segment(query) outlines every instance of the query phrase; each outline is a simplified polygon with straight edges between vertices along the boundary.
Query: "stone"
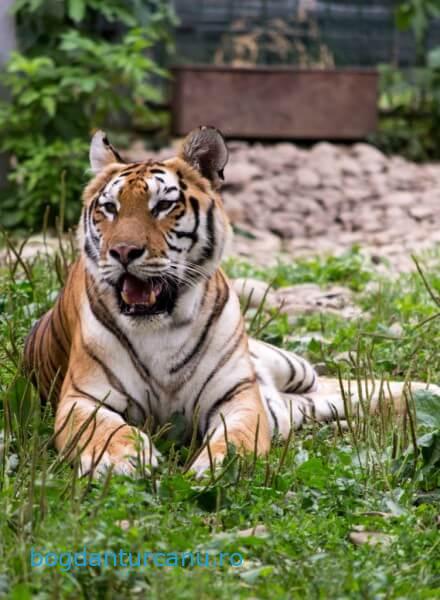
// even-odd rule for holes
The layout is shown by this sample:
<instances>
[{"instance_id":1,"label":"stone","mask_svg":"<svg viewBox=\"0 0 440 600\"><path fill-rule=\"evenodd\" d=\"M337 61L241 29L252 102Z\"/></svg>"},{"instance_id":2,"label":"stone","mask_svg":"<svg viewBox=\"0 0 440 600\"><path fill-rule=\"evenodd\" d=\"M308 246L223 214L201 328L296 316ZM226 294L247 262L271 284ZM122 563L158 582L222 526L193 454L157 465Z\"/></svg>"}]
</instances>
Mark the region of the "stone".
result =
<instances>
[{"instance_id":1,"label":"stone","mask_svg":"<svg viewBox=\"0 0 440 600\"><path fill-rule=\"evenodd\" d=\"M266 265L275 263L281 250L281 241L279 237L270 232L263 229L257 229L245 223L238 223L236 226L238 233L234 235L226 256L236 255L241 256L258 264Z\"/></svg>"},{"instance_id":2,"label":"stone","mask_svg":"<svg viewBox=\"0 0 440 600\"><path fill-rule=\"evenodd\" d=\"M357 177L361 175L363 171L361 164L353 158L347 155L346 155L339 159L339 168L342 173L346 175L353 175Z\"/></svg>"},{"instance_id":3,"label":"stone","mask_svg":"<svg viewBox=\"0 0 440 600\"><path fill-rule=\"evenodd\" d=\"M238 537L267 537L269 534L269 532L265 525L260 524L250 528L238 531L237 534Z\"/></svg>"},{"instance_id":4,"label":"stone","mask_svg":"<svg viewBox=\"0 0 440 600\"><path fill-rule=\"evenodd\" d=\"M225 181L223 188L226 189L241 189L252 180L261 176L261 170L256 166L248 162L237 162L227 165L224 171Z\"/></svg>"},{"instance_id":5,"label":"stone","mask_svg":"<svg viewBox=\"0 0 440 600\"><path fill-rule=\"evenodd\" d=\"M301 149L297 146L293 144L289 143L280 143L275 145L274 152L278 155L280 164L285 167L292 168L302 163L307 155L307 151Z\"/></svg>"},{"instance_id":6,"label":"stone","mask_svg":"<svg viewBox=\"0 0 440 600\"><path fill-rule=\"evenodd\" d=\"M351 312L347 312L345 316L351 318L358 316L359 310L352 303L352 294L349 289L339 286L333 286L323 289L316 284L300 284L279 289L275 293L280 310L288 315L311 314L317 312L325 312L334 314L338 314L341 310L351 308Z\"/></svg>"},{"instance_id":7,"label":"stone","mask_svg":"<svg viewBox=\"0 0 440 600\"><path fill-rule=\"evenodd\" d=\"M371 190L367 186L358 184L358 185L347 186L343 186L342 194L349 200L356 203L368 199L372 194Z\"/></svg>"},{"instance_id":8,"label":"stone","mask_svg":"<svg viewBox=\"0 0 440 600\"><path fill-rule=\"evenodd\" d=\"M327 142L319 142L314 144L309 153L309 157L314 159L319 158L319 159L326 158L336 159L340 156L341 152L340 148L334 144Z\"/></svg>"},{"instance_id":9,"label":"stone","mask_svg":"<svg viewBox=\"0 0 440 600\"><path fill-rule=\"evenodd\" d=\"M235 291L244 305L249 307L258 309L263 303L265 308L278 306L277 298L275 294L271 289L269 284L261 280L249 278L238 278L231 281Z\"/></svg>"},{"instance_id":10,"label":"stone","mask_svg":"<svg viewBox=\"0 0 440 600\"><path fill-rule=\"evenodd\" d=\"M319 187L321 181L320 177L316 171L310 168L306 167L300 167L296 172L296 176L295 180L296 184L302 187L309 188Z\"/></svg>"},{"instance_id":11,"label":"stone","mask_svg":"<svg viewBox=\"0 0 440 600\"><path fill-rule=\"evenodd\" d=\"M388 546L397 540L397 536L375 531L353 531L349 533L349 540L355 545L383 546Z\"/></svg>"},{"instance_id":12,"label":"stone","mask_svg":"<svg viewBox=\"0 0 440 600\"><path fill-rule=\"evenodd\" d=\"M293 220L291 213L280 212L270 216L267 222L267 228L272 232L283 238L287 239L292 237L304 235L304 228L303 223Z\"/></svg>"},{"instance_id":13,"label":"stone","mask_svg":"<svg viewBox=\"0 0 440 600\"><path fill-rule=\"evenodd\" d=\"M224 203L225 204L225 208L229 218L232 223L243 221L245 217L245 207L238 199L231 195L229 195L227 199Z\"/></svg>"},{"instance_id":14,"label":"stone","mask_svg":"<svg viewBox=\"0 0 440 600\"><path fill-rule=\"evenodd\" d=\"M385 165L387 161L386 157L379 149L372 145L364 143L357 143L352 146L352 155L357 158L361 160L364 164L364 169L366 164L378 163L377 164Z\"/></svg>"},{"instance_id":15,"label":"stone","mask_svg":"<svg viewBox=\"0 0 440 600\"><path fill-rule=\"evenodd\" d=\"M396 191L388 194L387 197L387 205L390 206L392 205L401 207L412 206L415 202L415 196L412 192L404 191Z\"/></svg>"},{"instance_id":16,"label":"stone","mask_svg":"<svg viewBox=\"0 0 440 600\"><path fill-rule=\"evenodd\" d=\"M409 213L412 217L418 221L429 218L433 216L433 212L432 208L428 206L429 207L418 205L409 208Z\"/></svg>"}]
</instances>

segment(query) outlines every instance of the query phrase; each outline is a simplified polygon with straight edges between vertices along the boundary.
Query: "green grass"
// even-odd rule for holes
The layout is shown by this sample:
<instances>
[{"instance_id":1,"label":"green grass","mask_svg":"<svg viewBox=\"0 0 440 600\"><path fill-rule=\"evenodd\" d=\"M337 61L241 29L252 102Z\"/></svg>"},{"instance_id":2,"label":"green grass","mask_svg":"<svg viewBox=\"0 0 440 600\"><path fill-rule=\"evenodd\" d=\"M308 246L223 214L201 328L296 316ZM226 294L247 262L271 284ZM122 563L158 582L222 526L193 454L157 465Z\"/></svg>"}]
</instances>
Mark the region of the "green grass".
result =
<instances>
[{"instance_id":1,"label":"green grass","mask_svg":"<svg viewBox=\"0 0 440 600\"><path fill-rule=\"evenodd\" d=\"M266 459L238 458L232 451L220 475L197 482L182 471L185 451L173 447L165 439L158 439L159 448L168 449L164 463L151 479L131 480L116 475L98 483L78 479L70 466L58 463L50 441L53 425L52 411L40 407L34 392L18 373L23 339L33 320L50 306L64 274L63 260L45 258L28 265L0 270L0 465L0 597L26 598L372 598L438 598L440 594L440 542L438 528L440 496L440 401L427 393L417 398L418 422L386 415L368 419L343 435L330 425L312 426L294 434L287 444L276 446ZM354 251L341 258L304 261L265 270L231 260L225 267L230 274L256 276L280 286L308 281L344 284L356 291L356 301L364 310L364 317L352 322L327 314L296 317L295 322L272 311L262 311L253 318L252 329L271 342L298 350L313 361L323 363L328 373L406 377L440 382L440 318L434 318L439 309L435 301L440 295L440 253L433 253L425 274L431 294L418 273L400 276L392 283L380 276ZM118 551L209 552L213 560L220 552L243 553L242 566L178 567L78 567L64 573L60 567L30 568L30 551L76 552L85 548L90 552ZM360 528L389 535L388 545L353 545L348 536ZM403 328L398 338L392 333L395 322ZM239 533L259 525L255 535ZM377 282L377 290L371 291L368 282Z\"/></svg>"}]
</instances>

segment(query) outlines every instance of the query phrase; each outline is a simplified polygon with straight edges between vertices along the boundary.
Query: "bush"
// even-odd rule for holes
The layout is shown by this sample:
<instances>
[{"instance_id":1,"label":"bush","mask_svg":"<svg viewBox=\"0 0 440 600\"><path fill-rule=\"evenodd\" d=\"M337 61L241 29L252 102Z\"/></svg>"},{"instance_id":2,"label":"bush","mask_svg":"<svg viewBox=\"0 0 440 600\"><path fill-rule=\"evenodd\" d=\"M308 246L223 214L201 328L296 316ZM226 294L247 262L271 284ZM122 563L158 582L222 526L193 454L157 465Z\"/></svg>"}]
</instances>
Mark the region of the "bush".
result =
<instances>
[{"instance_id":1,"label":"bush","mask_svg":"<svg viewBox=\"0 0 440 600\"><path fill-rule=\"evenodd\" d=\"M428 54L426 67L418 67L401 71L385 65L380 68L381 88L380 102L381 118L379 133L372 139L387 153L400 153L412 160L420 161L440 158L440 48L436 48Z\"/></svg>"},{"instance_id":2,"label":"bush","mask_svg":"<svg viewBox=\"0 0 440 600\"><path fill-rule=\"evenodd\" d=\"M4 226L34 228L41 226L47 207L56 209L49 212L49 223L53 224L60 198L65 200L65 222L68 226L77 220L80 208L80 193L86 178L88 140L94 128L123 126L150 127L160 123L160 112L153 107L162 101L160 81L168 75L156 62L153 51L160 45L170 48L169 32L173 17L168 5L161 0L145 2L114 0L69 0L54 3L49 0L17 0L15 7L21 35L33 26L32 43L25 54L13 53L7 65L3 80L11 99L0 104L0 150L8 152L12 158L8 189L0 197L1 221ZM136 14L134 7L142 4L141 14ZM137 18L142 26L134 27Z\"/></svg>"},{"instance_id":3,"label":"bush","mask_svg":"<svg viewBox=\"0 0 440 600\"><path fill-rule=\"evenodd\" d=\"M403 70L388 65L380 66L380 108L382 115L378 134L372 139L387 153L401 153L413 160L440 159L440 47L427 51L427 45L429 29L432 18L440 16L440 0L405 0L396 7L396 26L403 31L411 29L415 44L415 67Z\"/></svg>"}]
</instances>

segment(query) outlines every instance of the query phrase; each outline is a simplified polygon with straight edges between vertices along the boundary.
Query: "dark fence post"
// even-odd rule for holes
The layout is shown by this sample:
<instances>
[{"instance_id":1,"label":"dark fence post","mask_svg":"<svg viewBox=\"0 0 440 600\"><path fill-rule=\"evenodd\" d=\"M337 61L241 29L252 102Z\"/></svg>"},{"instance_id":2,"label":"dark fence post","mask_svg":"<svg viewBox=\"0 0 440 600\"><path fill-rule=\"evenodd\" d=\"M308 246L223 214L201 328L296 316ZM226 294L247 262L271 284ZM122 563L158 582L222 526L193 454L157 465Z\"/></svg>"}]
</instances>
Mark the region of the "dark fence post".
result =
<instances>
[{"instance_id":1,"label":"dark fence post","mask_svg":"<svg viewBox=\"0 0 440 600\"><path fill-rule=\"evenodd\" d=\"M16 48L15 23L14 16L11 14L10 9L14 1L15 0L0 0L0 73L3 69L4 65L9 58L10 52ZM3 187L6 181L8 164L8 159L6 155L0 153L0 186ZM0 85L0 98L4 99L6 94L5 90Z\"/></svg>"}]
</instances>

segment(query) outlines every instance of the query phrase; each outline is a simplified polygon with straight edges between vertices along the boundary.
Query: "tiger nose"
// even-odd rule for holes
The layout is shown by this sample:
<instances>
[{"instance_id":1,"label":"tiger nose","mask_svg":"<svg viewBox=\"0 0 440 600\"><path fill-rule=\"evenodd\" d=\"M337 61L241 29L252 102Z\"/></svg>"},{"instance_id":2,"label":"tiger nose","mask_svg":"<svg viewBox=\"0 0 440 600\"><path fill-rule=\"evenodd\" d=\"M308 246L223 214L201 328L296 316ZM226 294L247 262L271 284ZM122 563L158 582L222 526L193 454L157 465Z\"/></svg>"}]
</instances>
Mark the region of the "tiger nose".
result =
<instances>
[{"instance_id":1,"label":"tiger nose","mask_svg":"<svg viewBox=\"0 0 440 600\"><path fill-rule=\"evenodd\" d=\"M140 257L144 252L145 248L133 245L119 244L121 245L114 246L109 250L109 254L123 265L125 266L134 260Z\"/></svg>"}]
</instances>

